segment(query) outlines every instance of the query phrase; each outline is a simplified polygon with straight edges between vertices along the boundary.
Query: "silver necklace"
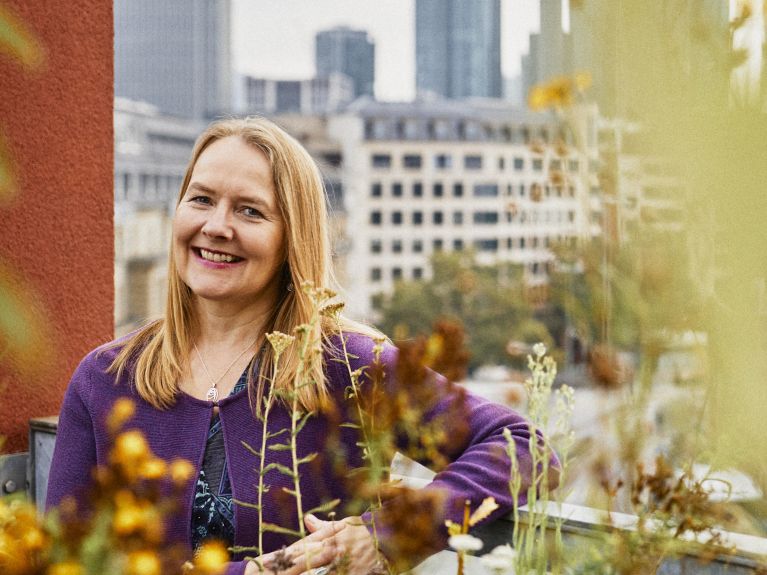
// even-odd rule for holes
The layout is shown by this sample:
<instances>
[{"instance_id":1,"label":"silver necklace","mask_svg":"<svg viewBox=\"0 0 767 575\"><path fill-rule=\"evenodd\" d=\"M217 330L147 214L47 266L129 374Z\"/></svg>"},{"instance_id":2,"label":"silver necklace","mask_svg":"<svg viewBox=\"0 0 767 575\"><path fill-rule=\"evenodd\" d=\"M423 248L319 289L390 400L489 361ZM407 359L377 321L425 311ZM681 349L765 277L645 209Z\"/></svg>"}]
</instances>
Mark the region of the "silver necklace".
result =
<instances>
[{"instance_id":1,"label":"silver necklace","mask_svg":"<svg viewBox=\"0 0 767 575\"><path fill-rule=\"evenodd\" d=\"M195 342L193 345L211 385L206 394L206 400L214 402L218 401L218 394L217 385L227 374L238 360L250 349L251 349L258 339L258 335L229 365L223 373L218 379L214 380Z\"/></svg>"}]
</instances>

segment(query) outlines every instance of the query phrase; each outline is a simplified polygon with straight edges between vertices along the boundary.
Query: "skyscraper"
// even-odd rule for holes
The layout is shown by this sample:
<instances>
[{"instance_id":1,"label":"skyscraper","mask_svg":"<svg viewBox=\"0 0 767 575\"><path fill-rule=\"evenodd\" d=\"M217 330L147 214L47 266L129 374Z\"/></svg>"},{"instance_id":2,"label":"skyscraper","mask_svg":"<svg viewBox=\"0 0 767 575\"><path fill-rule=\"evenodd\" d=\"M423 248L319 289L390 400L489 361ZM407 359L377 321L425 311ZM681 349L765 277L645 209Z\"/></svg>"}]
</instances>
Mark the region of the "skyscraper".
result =
<instances>
[{"instance_id":1,"label":"skyscraper","mask_svg":"<svg viewBox=\"0 0 767 575\"><path fill-rule=\"evenodd\" d=\"M435 94L448 98L485 97L502 98L501 53L501 9L500 0L416 0L416 87L419 95Z\"/></svg>"},{"instance_id":2,"label":"skyscraper","mask_svg":"<svg viewBox=\"0 0 767 575\"><path fill-rule=\"evenodd\" d=\"M231 111L232 73L230 37L230 0L203 3L196 0L114 0L115 56L115 96L148 102L157 106L161 112L175 116L202 119Z\"/></svg>"},{"instance_id":3,"label":"skyscraper","mask_svg":"<svg viewBox=\"0 0 767 575\"><path fill-rule=\"evenodd\" d=\"M366 31L351 29L347 27L337 27L318 32L315 38L316 53L315 53L317 77L325 78L337 73L344 74L352 79L354 86L354 96L368 95L372 97L374 93L375 67L375 44Z\"/></svg>"}]
</instances>

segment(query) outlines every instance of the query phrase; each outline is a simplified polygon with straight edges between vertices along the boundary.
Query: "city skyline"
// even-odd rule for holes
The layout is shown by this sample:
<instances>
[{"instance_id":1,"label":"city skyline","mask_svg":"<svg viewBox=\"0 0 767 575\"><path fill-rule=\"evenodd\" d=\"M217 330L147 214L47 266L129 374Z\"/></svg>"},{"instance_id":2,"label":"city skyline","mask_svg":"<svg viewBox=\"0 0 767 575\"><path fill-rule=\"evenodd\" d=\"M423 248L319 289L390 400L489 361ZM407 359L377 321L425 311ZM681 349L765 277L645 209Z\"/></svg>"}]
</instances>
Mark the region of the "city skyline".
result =
<instances>
[{"instance_id":1,"label":"city skyline","mask_svg":"<svg viewBox=\"0 0 767 575\"><path fill-rule=\"evenodd\" d=\"M382 100L397 101L411 100L415 95L415 0L389 0L385 4L364 0L316 0L310 3L300 0L233 0L233 60L236 73L271 79L307 79L315 75L314 56L314 38L317 31L343 25L368 31L376 44L376 97ZM507 78L520 73L520 57L526 52L529 33L538 30L539 6L538 0L502 0L502 34L501 43L503 76Z\"/></svg>"}]
</instances>

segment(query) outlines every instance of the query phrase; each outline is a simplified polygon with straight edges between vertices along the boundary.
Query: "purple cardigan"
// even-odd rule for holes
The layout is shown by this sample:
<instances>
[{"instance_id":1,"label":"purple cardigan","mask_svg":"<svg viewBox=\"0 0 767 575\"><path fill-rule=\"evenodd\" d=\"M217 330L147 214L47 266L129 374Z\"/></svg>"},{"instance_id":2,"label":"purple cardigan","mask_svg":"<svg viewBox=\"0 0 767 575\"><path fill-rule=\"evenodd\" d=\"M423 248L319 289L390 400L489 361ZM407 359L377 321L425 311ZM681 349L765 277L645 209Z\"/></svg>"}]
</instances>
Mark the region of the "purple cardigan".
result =
<instances>
[{"instance_id":1,"label":"purple cardigan","mask_svg":"<svg viewBox=\"0 0 767 575\"><path fill-rule=\"evenodd\" d=\"M196 472L185 488L180 521L169 522L166 533L170 541L184 542L191 547L191 510L196 478L202 463L213 404L179 392L175 405L166 410L158 410L141 399L127 380L115 382L115 377L105 371L118 352L116 348L99 348L86 356L74 373L63 402L48 486L47 508L58 505L64 496L82 494L88 484L91 467L107 464L110 444L105 418L116 399L125 395L135 401L137 413L127 426L143 431L154 454L168 461L182 457L196 466ZM508 427L516 441L523 478L522 493L526 493L530 473L529 430L527 420L513 411L468 393L465 420L455 424L469 427L462 441L450 442L449 452L444 453L452 462L436 476L427 489L441 489L447 494L445 517L460 523L462 503L469 498L473 508L486 497L493 496L500 507L492 517L509 512L513 508L508 486L510 463L504 453L506 442L501 432ZM347 469L362 466L358 431L322 416L313 416L299 434L299 457L315 452L321 455L315 463L302 467L301 486L304 506L307 510L335 498L345 502L352 497L332 465L333 455L343 450ZM263 424L252 415L246 390L218 402L234 500L257 503L258 459L243 446L243 441L260 450ZM265 475L265 484L272 487L264 499L264 521L297 529L296 512L292 500L286 500L281 487L292 488L292 479L273 469ZM250 506L234 505L235 546L252 546L258 542L258 512ZM353 408L342 399L350 381L344 364L330 360L325 365L328 384L343 417ZM349 333L347 344L352 369L372 364L373 342L367 336ZM429 418L446 410L453 399L444 378L438 376L429 384L438 386L439 401L425 417ZM270 413L268 428L271 433L290 428L290 411L277 403ZM282 534L264 533L264 551L270 551L290 543ZM395 372L397 348L386 346L381 358L388 375ZM290 466L290 452L269 450L267 460ZM244 556L236 554L226 573L241 574L245 568ZM338 440L330 446L325 439L332 435ZM447 428L447 438L455 437ZM269 442L282 442L282 437Z\"/></svg>"}]
</instances>

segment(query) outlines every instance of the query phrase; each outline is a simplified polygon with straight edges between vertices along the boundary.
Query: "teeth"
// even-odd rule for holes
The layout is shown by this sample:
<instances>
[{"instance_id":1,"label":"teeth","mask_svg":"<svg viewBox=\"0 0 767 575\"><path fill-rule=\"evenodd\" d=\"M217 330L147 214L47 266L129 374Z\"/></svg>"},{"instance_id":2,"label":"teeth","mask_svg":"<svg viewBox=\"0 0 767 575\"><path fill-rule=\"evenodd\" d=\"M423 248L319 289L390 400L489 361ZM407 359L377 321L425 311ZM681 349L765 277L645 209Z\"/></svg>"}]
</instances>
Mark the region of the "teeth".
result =
<instances>
[{"instance_id":1,"label":"teeth","mask_svg":"<svg viewBox=\"0 0 767 575\"><path fill-rule=\"evenodd\" d=\"M206 260L219 263L223 262L228 263L234 262L237 258L234 256L215 253L209 251L204 249L200 249L201 256Z\"/></svg>"}]
</instances>

